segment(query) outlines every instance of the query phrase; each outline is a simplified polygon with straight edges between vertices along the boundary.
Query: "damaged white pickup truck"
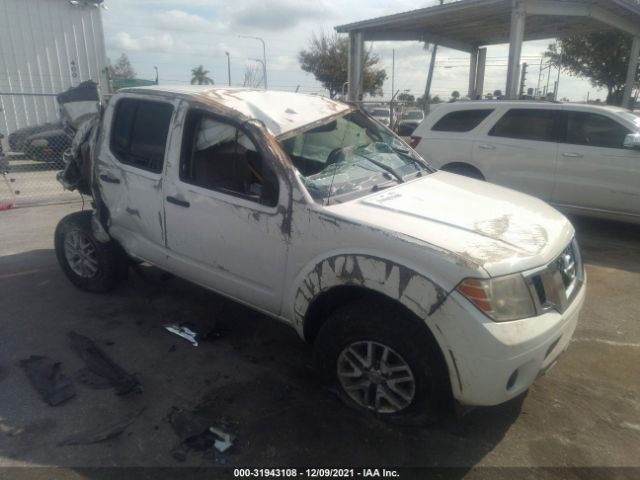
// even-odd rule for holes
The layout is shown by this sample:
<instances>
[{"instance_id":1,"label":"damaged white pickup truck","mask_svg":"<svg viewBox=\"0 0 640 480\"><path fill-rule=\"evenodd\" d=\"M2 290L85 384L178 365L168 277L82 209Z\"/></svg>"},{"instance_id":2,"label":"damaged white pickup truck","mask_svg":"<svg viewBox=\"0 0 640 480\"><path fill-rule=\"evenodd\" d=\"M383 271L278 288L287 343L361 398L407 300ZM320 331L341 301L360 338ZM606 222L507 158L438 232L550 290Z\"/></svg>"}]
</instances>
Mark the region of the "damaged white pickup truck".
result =
<instances>
[{"instance_id":1,"label":"damaged white pickup truck","mask_svg":"<svg viewBox=\"0 0 640 480\"><path fill-rule=\"evenodd\" d=\"M156 87L123 90L112 96L102 115L79 130L59 179L67 187L93 196L94 211L71 214L60 222L55 235L56 255L66 275L77 287L94 292L108 291L122 278L131 259L142 260L290 324L314 348L321 371L348 403L391 420L417 422L435 415L452 398L464 405L495 405L516 397L553 364L570 342L585 295L585 276L573 228L565 217L540 200L507 189L449 173L435 171L392 132L353 107L316 96L239 89Z\"/></svg>"}]
</instances>

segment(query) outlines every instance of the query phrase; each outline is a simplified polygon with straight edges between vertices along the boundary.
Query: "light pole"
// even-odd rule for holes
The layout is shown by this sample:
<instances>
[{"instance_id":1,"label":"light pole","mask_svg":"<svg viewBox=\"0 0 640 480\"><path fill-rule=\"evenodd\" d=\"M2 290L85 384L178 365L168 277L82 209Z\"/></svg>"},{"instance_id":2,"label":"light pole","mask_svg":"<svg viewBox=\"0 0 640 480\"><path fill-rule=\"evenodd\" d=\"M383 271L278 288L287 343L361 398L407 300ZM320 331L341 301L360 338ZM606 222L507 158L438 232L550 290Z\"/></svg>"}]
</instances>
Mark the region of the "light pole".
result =
<instances>
[{"instance_id":1,"label":"light pole","mask_svg":"<svg viewBox=\"0 0 640 480\"><path fill-rule=\"evenodd\" d=\"M264 63L263 60L257 59L253 58L255 59L249 59L251 60L259 63L262 64L263 68L263 83L265 91L267 89L266 78L266 68Z\"/></svg>"},{"instance_id":2,"label":"light pole","mask_svg":"<svg viewBox=\"0 0 640 480\"><path fill-rule=\"evenodd\" d=\"M248 38L258 40L262 42L263 50L263 59L261 63L262 63L263 67L263 75L264 85L265 91L268 87L267 86L267 80L266 57L266 46L263 38L259 37L243 35L239 35L240 38Z\"/></svg>"},{"instance_id":3,"label":"light pole","mask_svg":"<svg viewBox=\"0 0 640 480\"><path fill-rule=\"evenodd\" d=\"M156 66L152 67L155 69L156 75L155 84L158 85L159 85L159 74L158 67Z\"/></svg>"},{"instance_id":4,"label":"light pole","mask_svg":"<svg viewBox=\"0 0 640 480\"><path fill-rule=\"evenodd\" d=\"M231 86L231 82L230 63L230 53L227 51L225 51L225 53L227 57L228 75L228 85Z\"/></svg>"}]
</instances>

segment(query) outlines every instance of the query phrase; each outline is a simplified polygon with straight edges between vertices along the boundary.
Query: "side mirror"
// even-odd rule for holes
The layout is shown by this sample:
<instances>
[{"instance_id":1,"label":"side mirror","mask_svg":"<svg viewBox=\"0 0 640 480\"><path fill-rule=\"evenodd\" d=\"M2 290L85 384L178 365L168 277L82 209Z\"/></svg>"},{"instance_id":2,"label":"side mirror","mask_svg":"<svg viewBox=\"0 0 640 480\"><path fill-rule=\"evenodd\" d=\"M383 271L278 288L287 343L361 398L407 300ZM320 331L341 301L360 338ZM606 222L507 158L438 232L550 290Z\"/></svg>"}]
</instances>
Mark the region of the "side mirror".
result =
<instances>
[{"instance_id":1,"label":"side mirror","mask_svg":"<svg viewBox=\"0 0 640 480\"><path fill-rule=\"evenodd\" d=\"M626 148L640 150L640 133L634 133L626 136L624 142L624 148Z\"/></svg>"}]
</instances>

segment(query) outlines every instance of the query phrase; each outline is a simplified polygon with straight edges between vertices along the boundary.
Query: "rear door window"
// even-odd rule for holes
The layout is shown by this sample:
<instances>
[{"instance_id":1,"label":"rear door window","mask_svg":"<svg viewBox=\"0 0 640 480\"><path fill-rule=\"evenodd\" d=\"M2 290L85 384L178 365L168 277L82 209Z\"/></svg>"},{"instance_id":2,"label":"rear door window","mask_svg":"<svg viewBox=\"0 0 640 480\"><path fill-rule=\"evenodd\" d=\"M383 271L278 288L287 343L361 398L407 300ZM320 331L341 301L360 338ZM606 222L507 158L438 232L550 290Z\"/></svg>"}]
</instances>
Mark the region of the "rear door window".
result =
<instances>
[{"instance_id":1,"label":"rear door window","mask_svg":"<svg viewBox=\"0 0 640 480\"><path fill-rule=\"evenodd\" d=\"M113 153L120 162L138 168L158 174L162 171L169 129L173 112L173 106L167 103L126 98L118 101L112 123L111 149Z\"/></svg>"},{"instance_id":2,"label":"rear door window","mask_svg":"<svg viewBox=\"0 0 640 480\"><path fill-rule=\"evenodd\" d=\"M472 110L465 110L448 113L443 117L432 127L432 131L451 132L468 132L474 129L486 118L494 111L491 109L477 109Z\"/></svg>"},{"instance_id":3,"label":"rear door window","mask_svg":"<svg viewBox=\"0 0 640 480\"><path fill-rule=\"evenodd\" d=\"M554 110L538 109L511 109L499 120L489 133L490 136L525 140L543 141L552 142L557 142L558 120L558 112Z\"/></svg>"},{"instance_id":4,"label":"rear door window","mask_svg":"<svg viewBox=\"0 0 640 480\"><path fill-rule=\"evenodd\" d=\"M568 111L567 114L567 128L566 143L570 144L606 148L624 148L624 141L626 136L631 133L627 128L615 121L603 115L585 112Z\"/></svg>"}]
</instances>

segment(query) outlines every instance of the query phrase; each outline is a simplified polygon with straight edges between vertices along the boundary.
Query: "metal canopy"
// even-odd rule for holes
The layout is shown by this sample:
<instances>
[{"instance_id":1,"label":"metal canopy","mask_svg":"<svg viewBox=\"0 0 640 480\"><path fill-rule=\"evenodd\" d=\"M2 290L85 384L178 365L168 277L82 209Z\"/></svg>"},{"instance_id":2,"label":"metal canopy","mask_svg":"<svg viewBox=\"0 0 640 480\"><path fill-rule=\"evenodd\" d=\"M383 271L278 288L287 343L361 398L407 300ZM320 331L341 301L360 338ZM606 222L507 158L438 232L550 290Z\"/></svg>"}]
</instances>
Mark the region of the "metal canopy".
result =
<instances>
[{"instance_id":1,"label":"metal canopy","mask_svg":"<svg viewBox=\"0 0 640 480\"><path fill-rule=\"evenodd\" d=\"M630 0L461 0L455 2L338 26L335 30L340 33L349 33L353 41L424 41L477 55L478 47L506 43L511 43L510 58L519 63L522 41L556 38L572 34L617 29L640 38L640 6ZM517 68L512 64L509 85L517 76ZM506 91L513 94L513 84Z\"/></svg>"}]
</instances>

